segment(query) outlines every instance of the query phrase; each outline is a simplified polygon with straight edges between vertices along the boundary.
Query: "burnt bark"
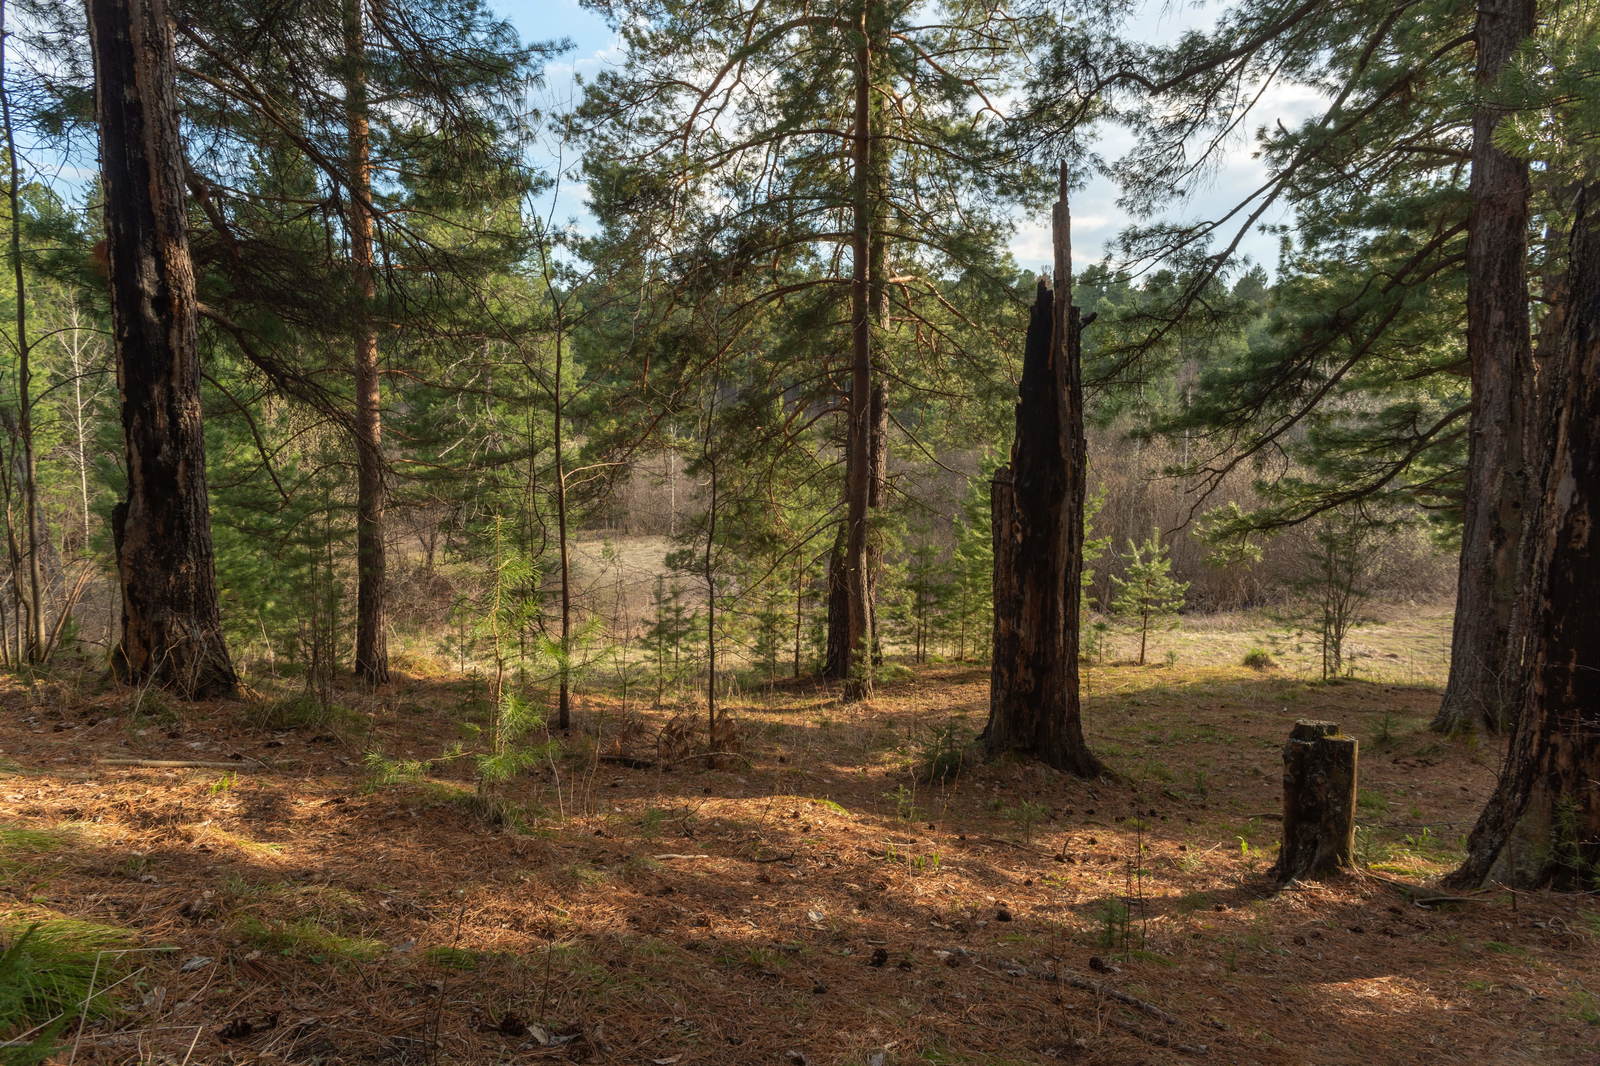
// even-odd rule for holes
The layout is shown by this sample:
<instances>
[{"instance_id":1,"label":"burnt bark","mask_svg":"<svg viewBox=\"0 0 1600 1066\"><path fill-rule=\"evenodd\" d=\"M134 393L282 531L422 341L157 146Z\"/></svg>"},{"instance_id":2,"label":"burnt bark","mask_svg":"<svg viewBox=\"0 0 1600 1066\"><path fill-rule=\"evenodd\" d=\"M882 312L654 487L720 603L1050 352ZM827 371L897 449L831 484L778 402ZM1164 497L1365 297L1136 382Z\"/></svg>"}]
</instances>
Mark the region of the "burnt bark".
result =
<instances>
[{"instance_id":1,"label":"burnt bark","mask_svg":"<svg viewBox=\"0 0 1600 1066\"><path fill-rule=\"evenodd\" d=\"M1468 858L1449 880L1464 887L1500 882L1516 887L1593 888L1600 869L1600 619L1590 599L1600 582L1600 185L1589 184L1580 195L1573 225L1562 359L1551 384L1562 396L1549 439L1549 460L1544 464L1543 493L1533 527L1528 633L1514 731L1497 787L1469 838Z\"/></svg>"},{"instance_id":2,"label":"burnt bark","mask_svg":"<svg viewBox=\"0 0 1600 1066\"><path fill-rule=\"evenodd\" d=\"M1034 757L1057 769L1088 777L1105 772L1082 737L1078 671L1080 594L1086 469L1080 362L1079 310L1071 305L1070 222L1064 165L1054 217L1056 285L1040 279L1028 329L1011 461L995 475L991 507L994 548L994 623L990 716L981 741L990 755L1014 752Z\"/></svg>"},{"instance_id":3,"label":"burnt bark","mask_svg":"<svg viewBox=\"0 0 1600 1066\"><path fill-rule=\"evenodd\" d=\"M1524 572L1522 548L1530 481L1525 444L1534 383L1527 269L1530 187L1528 163L1495 147L1492 137L1505 109L1483 99L1474 116L1467 254L1467 349L1473 390L1459 576L1449 679L1433 728L1453 732L1481 728L1495 733L1509 728L1514 704L1519 640L1513 635ZM1479 0L1476 28L1478 90L1486 94L1535 25L1535 0Z\"/></svg>"},{"instance_id":4,"label":"burnt bark","mask_svg":"<svg viewBox=\"0 0 1600 1066\"><path fill-rule=\"evenodd\" d=\"M1358 743L1354 738L1341 735L1337 723L1303 720L1294 725L1283 752L1284 769L1283 776L1284 803L1283 836L1279 856L1269 875L1280 885L1290 881L1319 878L1349 868L1353 863L1358 770Z\"/></svg>"},{"instance_id":5,"label":"burnt bark","mask_svg":"<svg viewBox=\"0 0 1600 1066\"><path fill-rule=\"evenodd\" d=\"M174 78L173 42L164 0L88 0L88 17L94 61L112 310L127 471L127 494L113 512L113 530L122 603L123 633L112 664L124 681L168 686L183 698L208 698L232 693L238 682L222 634L210 531L196 333L197 306L185 222L183 161Z\"/></svg>"}]
</instances>

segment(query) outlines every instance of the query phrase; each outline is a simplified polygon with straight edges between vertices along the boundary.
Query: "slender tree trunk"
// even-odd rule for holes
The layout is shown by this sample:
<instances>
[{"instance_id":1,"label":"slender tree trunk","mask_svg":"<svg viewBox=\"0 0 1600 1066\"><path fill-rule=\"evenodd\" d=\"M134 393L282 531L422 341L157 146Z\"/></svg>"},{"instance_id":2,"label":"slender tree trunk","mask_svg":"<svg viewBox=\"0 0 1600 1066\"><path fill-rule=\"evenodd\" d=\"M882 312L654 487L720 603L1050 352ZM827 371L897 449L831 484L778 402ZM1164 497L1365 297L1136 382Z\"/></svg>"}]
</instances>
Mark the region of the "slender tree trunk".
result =
<instances>
[{"instance_id":1,"label":"slender tree trunk","mask_svg":"<svg viewBox=\"0 0 1600 1066\"><path fill-rule=\"evenodd\" d=\"M1534 386L1527 272L1530 185L1528 163L1496 148L1492 135L1505 109L1480 101L1474 117L1467 266L1467 345L1472 384L1472 408L1461 557L1449 679L1433 728L1444 731L1508 729L1513 708L1518 646L1512 625L1524 576L1522 547L1529 478L1525 442ZM1488 93L1521 42L1535 29L1535 0L1480 0L1476 26L1478 91Z\"/></svg>"},{"instance_id":2,"label":"slender tree trunk","mask_svg":"<svg viewBox=\"0 0 1600 1066\"><path fill-rule=\"evenodd\" d=\"M1570 294L1561 367L1553 383L1563 397L1549 442L1542 501L1533 526L1529 634L1512 739L1499 783L1470 837L1466 862L1450 878L1457 885L1475 886L1498 881L1515 887L1591 889L1600 875L1600 617L1591 600L1600 583L1600 335L1600 185L1591 183L1580 195L1571 240Z\"/></svg>"},{"instance_id":3,"label":"slender tree trunk","mask_svg":"<svg viewBox=\"0 0 1600 1066\"><path fill-rule=\"evenodd\" d=\"M1092 778L1105 771L1082 738L1078 665L1080 599L1086 466L1080 367L1080 320L1071 302L1070 220L1066 168L1063 163L1054 215L1055 288L1041 277L1029 325L1011 463L996 473L991 507L994 543L994 621L990 716L982 740L991 756L1017 751L1061 770Z\"/></svg>"},{"instance_id":4,"label":"slender tree trunk","mask_svg":"<svg viewBox=\"0 0 1600 1066\"><path fill-rule=\"evenodd\" d=\"M567 493L564 460L564 416L563 371L564 353L562 324L558 320L556 338L553 409L554 415L554 452L557 514L558 547L560 578L560 655L558 689L557 724L561 731L569 730L571 721L570 675L572 604L571 596Z\"/></svg>"},{"instance_id":5,"label":"slender tree trunk","mask_svg":"<svg viewBox=\"0 0 1600 1066\"><path fill-rule=\"evenodd\" d=\"M883 661L882 634L876 613L879 583L883 566L882 533L870 517L881 513L886 501L888 478L888 404L886 388L881 380L876 380L871 394L868 454L869 477L868 520L866 551L867 585L867 612L871 642L868 647L871 665L875 670ZM875 316L875 324L883 320Z\"/></svg>"},{"instance_id":6,"label":"slender tree trunk","mask_svg":"<svg viewBox=\"0 0 1600 1066\"><path fill-rule=\"evenodd\" d=\"M91 532L91 509L87 474L88 424L86 413L91 402L84 400L82 382L86 370L80 328L80 314L75 304L71 310L69 343L74 390L74 423L77 470L79 475L82 533L82 552L86 555L90 552Z\"/></svg>"},{"instance_id":7,"label":"slender tree trunk","mask_svg":"<svg viewBox=\"0 0 1600 1066\"><path fill-rule=\"evenodd\" d=\"M364 18L360 0L344 0L345 49L350 71L346 86L345 110L350 188L347 198L347 225L354 282L359 303L354 353L355 421L357 469L357 627L354 669L358 677L373 687L389 681L386 623L386 565L385 526L386 492L382 447L379 349L371 314L376 294L373 229L369 115Z\"/></svg>"},{"instance_id":8,"label":"slender tree trunk","mask_svg":"<svg viewBox=\"0 0 1600 1066\"><path fill-rule=\"evenodd\" d=\"M26 525L25 547L30 608L30 622L26 654L29 662L41 662L45 651L45 629L39 547L39 521L37 511L37 482L32 425L31 364L32 347L27 330L27 292L21 246L20 166L16 148L9 86L5 81L7 5L0 0L0 111L8 160L8 193L10 213L10 249L13 268L16 330L15 343L18 360L18 392L19 430L23 455L21 484Z\"/></svg>"},{"instance_id":9,"label":"slender tree trunk","mask_svg":"<svg viewBox=\"0 0 1600 1066\"><path fill-rule=\"evenodd\" d=\"M123 634L113 664L125 681L168 685L187 699L230 694L238 684L223 638L215 579L207 497L196 332L197 305L186 231L183 172L171 31L164 0L88 0L88 16L94 60L113 320L126 447L127 495L112 518L122 598Z\"/></svg>"},{"instance_id":10,"label":"slender tree trunk","mask_svg":"<svg viewBox=\"0 0 1600 1066\"><path fill-rule=\"evenodd\" d=\"M835 539L828 554L825 596L826 626L826 643L823 672L824 677L841 680L848 676L850 659L849 650L849 602L846 584L845 556L848 526L848 522L841 522L837 527ZM847 456L846 486L849 486L849 461Z\"/></svg>"},{"instance_id":11,"label":"slender tree trunk","mask_svg":"<svg viewBox=\"0 0 1600 1066\"><path fill-rule=\"evenodd\" d=\"M832 665L846 681L846 698L861 698L870 694L870 663L863 652L870 648L869 582L867 547L871 483L870 472L870 400L872 389L872 346L869 284L871 131L870 80L871 50L866 28L867 16L864 4L859 27L861 38L856 58L855 125L853 144L854 177L851 298L852 346L847 432L846 507L843 550L839 571L843 612L838 662Z\"/></svg>"},{"instance_id":12,"label":"slender tree trunk","mask_svg":"<svg viewBox=\"0 0 1600 1066\"><path fill-rule=\"evenodd\" d=\"M719 741L717 687L718 674L717 607L717 590L715 552L719 498L719 475L716 450L713 444L717 395L720 383L719 377L714 375L711 384L703 441L703 459L707 466L709 477L709 491L706 540L703 558L703 572L707 590L707 620L708 674L707 679L708 765L714 768L718 765L717 754Z\"/></svg>"},{"instance_id":13,"label":"slender tree trunk","mask_svg":"<svg viewBox=\"0 0 1600 1066\"><path fill-rule=\"evenodd\" d=\"M863 0L858 16L859 41L855 57L854 126L852 140L852 196L851 367L848 415L844 542L838 577L841 592L830 598L830 645L837 626L838 646L830 649L829 675L845 679L844 699L857 700L871 696L875 629L873 613L873 561L870 547L876 460L874 440L880 420L873 403L883 404L875 380L874 347L883 294L881 271L873 269L884 257L879 216L882 172L876 120L880 109L874 81L882 12L876 0Z\"/></svg>"},{"instance_id":14,"label":"slender tree trunk","mask_svg":"<svg viewBox=\"0 0 1600 1066\"><path fill-rule=\"evenodd\" d=\"M804 619L804 598L805 572L804 557L802 553L797 552L796 558L795 595L795 619L793 649L793 678L797 680L802 675L802 639Z\"/></svg>"}]
</instances>

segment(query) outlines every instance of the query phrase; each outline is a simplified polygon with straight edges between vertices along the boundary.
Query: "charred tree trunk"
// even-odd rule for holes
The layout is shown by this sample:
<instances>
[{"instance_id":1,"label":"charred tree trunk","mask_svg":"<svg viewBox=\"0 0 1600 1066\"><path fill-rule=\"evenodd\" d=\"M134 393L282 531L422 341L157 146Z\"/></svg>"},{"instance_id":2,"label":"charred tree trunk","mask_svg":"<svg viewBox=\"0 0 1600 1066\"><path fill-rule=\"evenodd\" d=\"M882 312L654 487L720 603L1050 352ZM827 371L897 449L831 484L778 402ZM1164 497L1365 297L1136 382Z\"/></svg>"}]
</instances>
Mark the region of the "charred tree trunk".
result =
<instances>
[{"instance_id":1,"label":"charred tree trunk","mask_svg":"<svg viewBox=\"0 0 1600 1066\"><path fill-rule=\"evenodd\" d=\"M1105 771L1083 741L1079 697L1078 652L1086 456L1080 374L1080 325L1077 308L1071 306L1070 220L1065 166L1061 166L1060 197L1054 211L1055 288L1041 278L1028 329L1011 463L996 474L992 502L994 553L994 625L990 715L982 740L991 756L1011 751L1031 755L1058 769L1088 777Z\"/></svg>"},{"instance_id":2,"label":"charred tree trunk","mask_svg":"<svg viewBox=\"0 0 1600 1066\"><path fill-rule=\"evenodd\" d=\"M356 675L371 686L389 681L386 626L386 550L384 536L386 493L381 435L380 365L377 338L370 316L375 295L369 109L365 67L365 37L361 0L345 0L344 15L345 50L351 71L346 85L345 116L348 140L350 189L348 198L347 225L358 309L353 367L357 472L357 629L354 667Z\"/></svg>"},{"instance_id":3,"label":"charred tree trunk","mask_svg":"<svg viewBox=\"0 0 1600 1066\"><path fill-rule=\"evenodd\" d=\"M89 0L88 11L94 61L114 333L126 450L127 495L112 514L124 630L113 664L123 680L168 686L185 698L207 698L230 694L238 683L222 634L210 533L196 332L197 304L186 232L182 156L175 88L173 43L164 0Z\"/></svg>"},{"instance_id":4,"label":"charred tree trunk","mask_svg":"<svg viewBox=\"0 0 1600 1066\"><path fill-rule=\"evenodd\" d=\"M1600 584L1600 184L1591 184L1580 195L1573 227L1562 364L1552 384L1563 396L1552 433L1542 501L1533 528L1528 642L1514 732L1498 785L1470 837L1466 862L1450 878L1457 885L1474 886L1496 881L1516 887L1591 888L1600 873L1600 617L1589 598Z\"/></svg>"},{"instance_id":5,"label":"charred tree trunk","mask_svg":"<svg viewBox=\"0 0 1600 1066\"><path fill-rule=\"evenodd\" d=\"M1527 271L1530 184L1528 163L1496 148L1492 137L1505 109L1480 101L1474 119L1467 260L1467 345L1472 387L1472 406L1461 557L1449 679L1433 728L1443 731L1504 730L1511 725L1518 652L1513 623L1524 575L1522 548L1529 475L1525 445L1534 382ZM1476 28L1478 90L1487 93L1535 24L1535 0L1479 0Z\"/></svg>"},{"instance_id":6,"label":"charred tree trunk","mask_svg":"<svg viewBox=\"0 0 1600 1066\"><path fill-rule=\"evenodd\" d=\"M1352 737L1342 736L1336 723L1302 720L1295 724L1283 753L1284 769L1283 778L1284 800L1283 838L1279 856L1269 875L1279 884L1329 875L1351 866L1354 852L1357 793L1358 742Z\"/></svg>"}]
</instances>

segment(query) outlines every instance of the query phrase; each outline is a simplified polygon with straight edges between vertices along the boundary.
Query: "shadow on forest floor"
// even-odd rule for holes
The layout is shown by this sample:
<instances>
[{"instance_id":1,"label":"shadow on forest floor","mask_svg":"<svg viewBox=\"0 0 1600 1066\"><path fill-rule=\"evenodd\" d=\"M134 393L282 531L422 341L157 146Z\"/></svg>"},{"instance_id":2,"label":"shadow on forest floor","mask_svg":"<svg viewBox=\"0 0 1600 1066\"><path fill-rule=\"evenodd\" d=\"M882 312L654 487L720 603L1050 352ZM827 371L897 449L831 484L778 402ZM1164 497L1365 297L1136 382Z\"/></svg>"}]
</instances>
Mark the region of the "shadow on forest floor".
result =
<instances>
[{"instance_id":1,"label":"shadow on forest floor","mask_svg":"<svg viewBox=\"0 0 1600 1066\"><path fill-rule=\"evenodd\" d=\"M485 712L481 687L454 679L404 679L375 695L342 694L357 714L332 728L261 729L237 702L130 716L125 694L42 684L3 692L0 823L34 832L0 836L0 866L10 922L64 916L124 927L151 948L123 1014L85 1026L76 1063L173 1062L189 1062L470 1063L519 1061L729 1063L867 1063L1154 1063L1206 1057L1226 1063L1436 1062L1549 1063L1593 1061L1600 979L1600 921L1593 900L1489 893L1453 908L1416 907L1390 879L1427 880L1449 869L1494 777L1499 747L1428 734L1435 689L1368 682L1318 684L1241 668L1109 666L1086 671L1085 731L1119 778L1087 783L1013 761L976 765L946 785L921 785L911 772L936 737L977 733L987 708L986 670L924 667L883 685L867 704L841 705L828 688L792 684L732 700L740 753L721 769L663 758L655 741L677 713L700 726L697 707L654 710L601 694L584 697L562 753L515 781L521 829L493 828L472 812L466 759L445 757ZM1298 717L1332 718L1362 741L1360 874L1271 895L1264 874L1275 853L1281 743ZM362 761L367 751L430 765L424 775L377 788ZM231 769L108 766L105 757L219 762Z\"/></svg>"}]
</instances>

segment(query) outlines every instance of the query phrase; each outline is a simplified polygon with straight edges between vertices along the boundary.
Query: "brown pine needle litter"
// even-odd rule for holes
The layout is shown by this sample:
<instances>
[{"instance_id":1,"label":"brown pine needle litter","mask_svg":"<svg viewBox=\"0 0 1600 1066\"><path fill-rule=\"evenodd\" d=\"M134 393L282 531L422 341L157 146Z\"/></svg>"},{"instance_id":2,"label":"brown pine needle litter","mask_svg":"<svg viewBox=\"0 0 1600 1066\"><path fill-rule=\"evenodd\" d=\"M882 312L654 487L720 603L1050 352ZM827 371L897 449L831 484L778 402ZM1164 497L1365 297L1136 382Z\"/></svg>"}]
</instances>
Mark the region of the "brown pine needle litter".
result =
<instances>
[{"instance_id":1,"label":"brown pine needle litter","mask_svg":"<svg viewBox=\"0 0 1600 1066\"><path fill-rule=\"evenodd\" d=\"M1499 745L1428 734L1436 687L1353 681L1330 686L1240 667L1091 667L1085 713L1091 743L1121 779L1086 783L1016 762L970 766L945 784L921 784L915 770L932 736L977 733L987 704L984 669L932 666L880 686L870 704L843 706L828 689L799 683L734 699L741 749L718 767L656 750L655 737L677 712L585 692L563 755L514 782L515 819L493 827L474 809L467 760L442 758L461 734L452 716L477 689L458 677L406 678L374 696L340 693L366 724L344 733L250 728L239 704L196 705L155 719L131 717L123 693L83 696L50 683L0 693L0 902L7 941L34 920L68 918L132 931L144 972L117 990L118 1011L66 1031L57 1062L108 1063L973 1063L1597 1063L1600 1051L1600 907L1593 896L1493 892L1458 898L1426 887L1451 867L1497 770ZM1360 857L1367 872L1269 894L1264 873L1275 855L1281 743L1295 717L1331 718L1362 740ZM368 750L424 764L416 775L375 787L361 757Z\"/></svg>"}]
</instances>

